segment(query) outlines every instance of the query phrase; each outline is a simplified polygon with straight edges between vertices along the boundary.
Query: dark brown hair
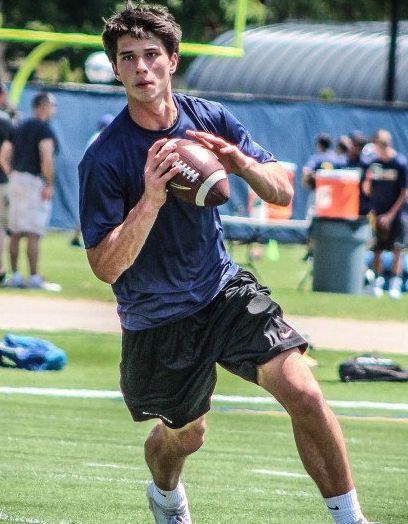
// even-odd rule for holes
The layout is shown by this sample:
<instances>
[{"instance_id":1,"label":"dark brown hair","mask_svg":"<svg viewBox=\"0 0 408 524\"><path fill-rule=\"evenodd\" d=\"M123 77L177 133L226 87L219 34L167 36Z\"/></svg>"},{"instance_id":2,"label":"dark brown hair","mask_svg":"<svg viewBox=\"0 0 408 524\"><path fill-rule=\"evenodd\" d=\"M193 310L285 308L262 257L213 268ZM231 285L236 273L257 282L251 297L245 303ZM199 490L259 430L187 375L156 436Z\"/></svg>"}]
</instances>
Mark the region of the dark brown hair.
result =
<instances>
[{"instance_id":1,"label":"dark brown hair","mask_svg":"<svg viewBox=\"0 0 408 524\"><path fill-rule=\"evenodd\" d=\"M118 38L128 33L137 39L150 38L153 34L161 40L169 56L179 51L179 45L182 34L181 29L166 7L159 5L149 5L142 2L134 6L129 0L124 10L115 14L105 21L105 26L102 34L102 38L105 51L110 61L116 64L117 44Z\"/></svg>"}]
</instances>

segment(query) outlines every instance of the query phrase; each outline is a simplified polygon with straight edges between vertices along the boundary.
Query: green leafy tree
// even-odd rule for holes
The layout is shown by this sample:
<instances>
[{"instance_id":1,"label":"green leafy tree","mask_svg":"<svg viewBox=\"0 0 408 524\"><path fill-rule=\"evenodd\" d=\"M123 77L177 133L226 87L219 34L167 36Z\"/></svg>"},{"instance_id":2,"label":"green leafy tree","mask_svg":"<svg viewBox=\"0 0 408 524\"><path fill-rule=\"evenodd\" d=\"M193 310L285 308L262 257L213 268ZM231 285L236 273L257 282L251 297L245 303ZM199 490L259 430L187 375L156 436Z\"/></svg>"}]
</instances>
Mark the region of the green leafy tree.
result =
<instances>
[{"instance_id":1,"label":"green leafy tree","mask_svg":"<svg viewBox=\"0 0 408 524\"><path fill-rule=\"evenodd\" d=\"M359 0L357 1L343 0L262 0L266 8L268 22L278 22L301 19L302 20L352 22L363 20L388 20L393 0ZM401 18L408 18L408 3L404 0L399 0L401 7Z\"/></svg>"},{"instance_id":2,"label":"green leafy tree","mask_svg":"<svg viewBox=\"0 0 408 524\"><path fill-rule=\"evenodd\" d=\"M127 3L115 0L43 0L39 1L27 0L0 0L0 16L3 27L9 27L66 32L82 32L90 34L100 34L103 27L103 17L108 17ZM398 0L357 0L353 2L349 0L248 0L247 25L254 25L282 22L288 20L340 21L377 20L388 20L392 2ZM227 30L232 29L236 11L236 0L157 0L156 3L167 5L171 12L175 15L183 30L183 40L187 42L209 42ZM76 50L66 49L55 54L57 59L66 56L75 68L82 64L89 50ZM0 47L0 70L2 48L6 47L6 56L11 61L26 54L33 46L8 44ZM408 18L408 1L399 0L401 5L401 18ZM189 59L183 58L182 69L188 64Z\"/></svg>"}]
</instances>

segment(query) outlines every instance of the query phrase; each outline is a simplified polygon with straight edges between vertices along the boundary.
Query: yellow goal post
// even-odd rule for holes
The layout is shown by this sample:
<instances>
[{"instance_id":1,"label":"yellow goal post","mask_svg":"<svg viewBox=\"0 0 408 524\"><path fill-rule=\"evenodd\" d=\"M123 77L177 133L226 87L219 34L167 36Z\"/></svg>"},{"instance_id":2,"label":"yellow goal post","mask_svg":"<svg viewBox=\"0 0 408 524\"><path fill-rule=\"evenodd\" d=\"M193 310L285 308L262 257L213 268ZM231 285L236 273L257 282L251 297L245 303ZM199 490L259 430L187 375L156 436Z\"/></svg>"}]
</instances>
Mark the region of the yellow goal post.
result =
<instances>
[{"instance_id":1,"label":"yellow goal post","mask_svg":"<svg viewBox=\"0 0 408 524\"><path fill-rule=\"evenodd\" d=\"M103 48L101 36L78 33L63 33L0 27L0 41L7 42L33 43L38 44L25 58L11 81L9 97L11 102L17 105L26 84L31 74L45 57L58 49L66 47L78 47ZM242 45L242 34L245 29L248 0L236 0L237 4L234 25L234 46L226 46L188 42L180 42L180 53L189 56L198 56L203 55L240 58L244 53Z\"/></svg>"}]
</instances>

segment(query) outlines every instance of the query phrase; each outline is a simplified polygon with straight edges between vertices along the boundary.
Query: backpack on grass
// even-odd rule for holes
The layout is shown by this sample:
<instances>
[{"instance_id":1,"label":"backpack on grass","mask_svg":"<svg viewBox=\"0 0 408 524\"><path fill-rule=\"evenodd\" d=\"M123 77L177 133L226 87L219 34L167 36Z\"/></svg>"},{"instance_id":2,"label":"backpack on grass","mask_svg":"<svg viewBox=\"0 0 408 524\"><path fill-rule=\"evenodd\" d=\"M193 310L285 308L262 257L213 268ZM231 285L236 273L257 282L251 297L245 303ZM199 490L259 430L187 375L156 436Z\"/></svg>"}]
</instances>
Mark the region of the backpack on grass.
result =
<instances>
[{"instance_id":1,"label":"backpack on grass","mask_svg":"<svg viewBox=\"0 0 408 524\"><path fill-rule=\"evenodd\" d=\"M396 381L403 382L408 381L408 370L403 369L399 364L388 358L383 358L368 354L345 360L341 363L338 370L341 381L345 382L361 380L368 381Z\"/></svg>"},{"instance_id":2,"label":"backpack on grass","mask_svg":"<svg viewBox=\"0 0 408 524\"><path fill-rule=\"evenodd\" d=\"M64 351L48 341L32 337L7 334L0 342L0 367L9 367L29 370L34 371L60 370L66 366L68 360Z\"/></svg>"}]
</instances>

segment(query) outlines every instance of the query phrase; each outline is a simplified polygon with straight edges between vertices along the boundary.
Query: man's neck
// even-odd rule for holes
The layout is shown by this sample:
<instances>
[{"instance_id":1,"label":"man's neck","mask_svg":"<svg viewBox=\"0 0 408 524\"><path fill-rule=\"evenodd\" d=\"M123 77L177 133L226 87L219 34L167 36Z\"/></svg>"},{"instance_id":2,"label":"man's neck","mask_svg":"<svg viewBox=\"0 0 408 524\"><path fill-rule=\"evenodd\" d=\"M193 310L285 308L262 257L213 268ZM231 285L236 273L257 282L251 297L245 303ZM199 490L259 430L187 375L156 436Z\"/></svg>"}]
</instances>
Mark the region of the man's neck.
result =
<instances>
[{"instance_id":1,"label":"man's neck","mask_svg":"<svg viewBox=\"0 0 408 524\"><path fill-rule=\"evenodd\" d=\"M154 102L146 103L133 103L129 99L129 104L128 104L130 116L137 124L146 129L153 130L160 130L169 128L173 125L177 118L177 108L171 95L168 99L163 99L158 103Z\"/></svg>"},{"instance_id":2,"label":"man's neck","mask_svg":"<svg viewBox=\"0 0 408 524\"><path fill-rule=\"evenodd\" d=\"M380 154L379 157L383 162L388 162L394 159L396 155L396 151L391 147L388 147L387 150Z\"/></svg>"}]
</instances>

